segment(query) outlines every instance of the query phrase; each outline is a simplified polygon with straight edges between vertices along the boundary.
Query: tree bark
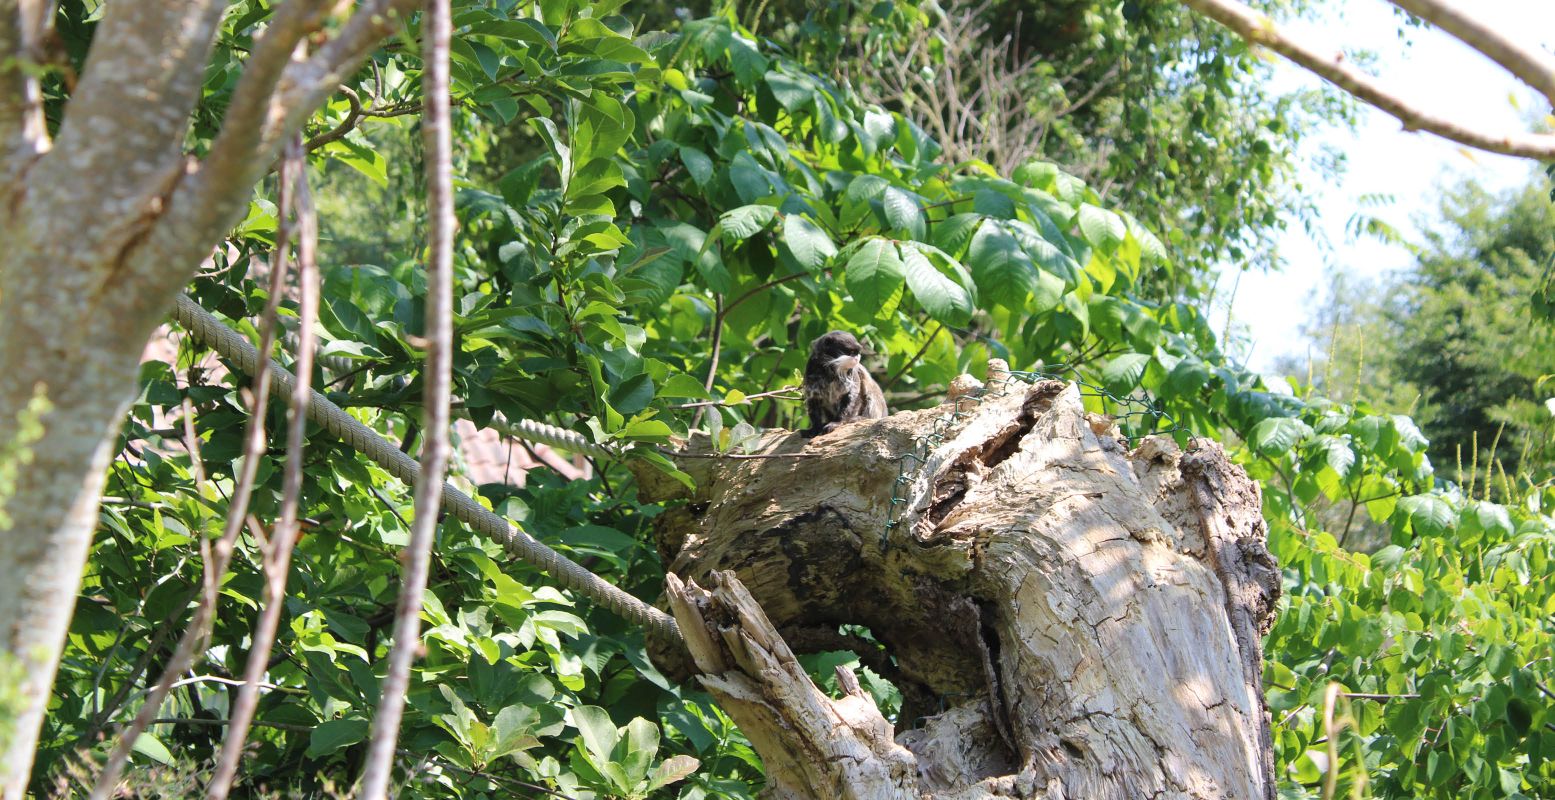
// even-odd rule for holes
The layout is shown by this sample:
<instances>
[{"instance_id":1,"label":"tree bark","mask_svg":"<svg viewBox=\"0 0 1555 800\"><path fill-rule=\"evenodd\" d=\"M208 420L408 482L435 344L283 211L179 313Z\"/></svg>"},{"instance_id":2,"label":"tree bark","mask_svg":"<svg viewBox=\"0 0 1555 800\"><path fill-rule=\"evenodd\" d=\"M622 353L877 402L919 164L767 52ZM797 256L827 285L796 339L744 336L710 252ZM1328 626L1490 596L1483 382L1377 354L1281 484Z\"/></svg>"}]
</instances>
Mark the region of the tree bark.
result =
<instances>
[{"instance_id":1,"label":"tree bark","mask_svg":"<svg viewBox=\"0 0 1555 800\"><path fill-rule=\"evenodd\" d=\"M655 659L672 676L696 675L748 735L767 765L770 798L1274 798L1268 715L1262 697L1260 638L1270 624L1280 578L1265 547L1258 487L1212 442L1197 440L1183 453L1168 439L1150 437L1131 450L1107 419L1087 415L1074 385L1005 383L979 400L913 412L854 423L814 440L778 430L766 433L753 453L785 458L684 458L699 488L690 493L643 473L643 494L686 501L658 518L657 539L671 573L667 593L691 652L662 641L650 642ZM893 726L854 688L838 700L817 691L790 652L851 649L901 689L905 707ZM867 627L870 637L838 631L842 624ZM918 450L919 439L944 442Z\"/></svg>"}]
</instances>

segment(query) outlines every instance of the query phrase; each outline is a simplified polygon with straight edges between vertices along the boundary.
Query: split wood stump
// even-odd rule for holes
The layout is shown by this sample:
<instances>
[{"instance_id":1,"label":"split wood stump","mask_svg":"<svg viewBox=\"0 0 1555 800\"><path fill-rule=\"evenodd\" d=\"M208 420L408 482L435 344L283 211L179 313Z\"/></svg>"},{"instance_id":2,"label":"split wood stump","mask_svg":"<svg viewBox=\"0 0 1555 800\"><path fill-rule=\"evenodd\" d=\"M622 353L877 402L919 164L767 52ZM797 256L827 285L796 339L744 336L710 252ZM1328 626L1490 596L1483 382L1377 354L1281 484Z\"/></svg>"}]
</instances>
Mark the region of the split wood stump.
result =
<instances>
[{"instance_id":1,"label":"split wood stump","mask_svg":"<svg viewBox=\"0 0 1555 800\"><path fill-rule=\"evenodd\" d=\"M869 799L899 798L1194 799L1273 800L1275 788L1268 716L1262 695L1260 638L1268 629L1279 590L1279 573L1267 549L1258 488L1212 441L1195 440L1184 453L1168 438L1146 438L1131 450L1109 419L1087 414L1074 384L1012 380L995 361L986 395L968 375L957 380L945 406L852 423L812 440L780 429L763 433L754 455L805 454L800 458L685 458L679 462L697 481L694 493L661 475L641 474L644 497L685 500L657 519L658 544L669 570L666 599L688 644L650 641L656 663L674 678L696 677L747 735L766 764L768 798ZM795 660L795 653L848 649L901 690L904 706L895 724L885 719L848 670L839 670L844 696L836 700L818 689ZM687 444L688 452L710 452L704 436Z\"/></svg>"}]
</instances>

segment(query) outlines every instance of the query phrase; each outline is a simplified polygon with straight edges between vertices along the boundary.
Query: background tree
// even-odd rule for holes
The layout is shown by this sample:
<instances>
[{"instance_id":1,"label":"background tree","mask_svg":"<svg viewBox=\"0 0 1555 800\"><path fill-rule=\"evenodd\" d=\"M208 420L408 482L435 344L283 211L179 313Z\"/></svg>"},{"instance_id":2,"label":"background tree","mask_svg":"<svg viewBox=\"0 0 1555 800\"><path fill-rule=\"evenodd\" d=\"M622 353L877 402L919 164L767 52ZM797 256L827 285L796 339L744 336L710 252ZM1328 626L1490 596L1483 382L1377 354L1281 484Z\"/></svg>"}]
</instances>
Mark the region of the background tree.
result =
<instances>
[{"instance_id":1,"label":"background tree","mask_svg":"<svg viewBox=\"0 0 1555 800\"><path fill-rule=\"evenodd\" d=\"M1356 283L1337 277L1316 305L1321 311L1304 329L1320 359L1312 370L1323 390L1332 397L1364 401L1391 412L1412 414L1431 443L1429 454L1433 463L1467 491L1506 493L1503 476L1539 483L1550 475L1555 418L1545 404L1551 367L1555 362L1555 333L1530 303L1545 279L1555 251L1555 213L1541 183L1496 196L1472 184L1460 184L1444 193L1437 220L1422 220L1423 242L1414 246L1415 266L1375 283Z\"/></svg>"}]
</instances>

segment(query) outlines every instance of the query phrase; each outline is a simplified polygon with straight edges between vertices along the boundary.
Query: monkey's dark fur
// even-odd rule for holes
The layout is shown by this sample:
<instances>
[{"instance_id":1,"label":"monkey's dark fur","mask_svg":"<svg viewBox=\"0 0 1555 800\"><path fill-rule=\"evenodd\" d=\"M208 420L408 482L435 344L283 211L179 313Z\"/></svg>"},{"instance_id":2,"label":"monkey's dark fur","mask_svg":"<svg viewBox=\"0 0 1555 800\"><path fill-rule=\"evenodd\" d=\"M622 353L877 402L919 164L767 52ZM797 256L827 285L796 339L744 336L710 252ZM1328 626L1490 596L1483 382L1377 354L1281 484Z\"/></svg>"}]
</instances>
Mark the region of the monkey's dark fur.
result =
<instances>
[{"instance_id":1,"label":"monkey's dark fur","mask_svg":"<svg viewBox=\"0 0 1555 800\"><path fill-rule=\"evenodd\" d=\"M807 437L828 433L840 425L859 419L884 417L888 414L883 392L860 361L861 345L852 334L842 331L832 331L814 340L805 370L803 389L811 426L803 435Z\"/></svg>"}]
</instances>

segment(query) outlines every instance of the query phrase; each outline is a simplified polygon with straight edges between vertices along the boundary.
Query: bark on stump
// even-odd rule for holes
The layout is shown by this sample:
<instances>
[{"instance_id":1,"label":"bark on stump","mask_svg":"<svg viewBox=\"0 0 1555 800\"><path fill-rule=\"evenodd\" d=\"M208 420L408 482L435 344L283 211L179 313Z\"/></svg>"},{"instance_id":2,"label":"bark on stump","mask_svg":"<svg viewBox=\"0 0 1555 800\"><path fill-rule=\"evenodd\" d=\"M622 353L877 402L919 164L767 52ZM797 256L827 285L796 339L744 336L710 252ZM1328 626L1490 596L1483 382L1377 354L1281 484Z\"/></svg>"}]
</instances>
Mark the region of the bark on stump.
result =
<instances>
[{"instance_id":1,"label":"bark on stump","mask_svg":"<svg viewBox=\"0 0 1555 800\"><path fill-rule=\"evenodd\" d=\"M670 572L666 597L689 646L650 641L656 663L676 677L696 675L749 737L767 766L769 798L1274 798L1268 714L1262 696L1260 637L1269 629L1280 578L1267 549L1258 488L1213 442L1195 440L1184 454L1168 438L1147 439L1131 452L1107 420L1086 414L1075 386L1046 381L1004 384L949 423L951 405L854 423L815 439L770 430L753 451L757 455L803 454L803 458L683 458L697 490L642 474L644 495L686 501L658 518L657 537ZM794 652L849 649L903 690L904 708L894 727L845 674L841 700L821 693L794 660ZM919 468L911 461L898 492L899 460L937 430L942 435ZM865 626L877 642L838 632L841 625Z\"/></svg>"}]
</instances>

